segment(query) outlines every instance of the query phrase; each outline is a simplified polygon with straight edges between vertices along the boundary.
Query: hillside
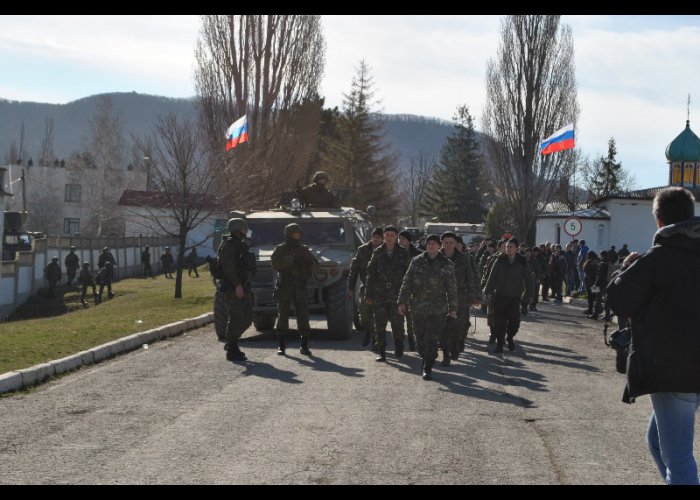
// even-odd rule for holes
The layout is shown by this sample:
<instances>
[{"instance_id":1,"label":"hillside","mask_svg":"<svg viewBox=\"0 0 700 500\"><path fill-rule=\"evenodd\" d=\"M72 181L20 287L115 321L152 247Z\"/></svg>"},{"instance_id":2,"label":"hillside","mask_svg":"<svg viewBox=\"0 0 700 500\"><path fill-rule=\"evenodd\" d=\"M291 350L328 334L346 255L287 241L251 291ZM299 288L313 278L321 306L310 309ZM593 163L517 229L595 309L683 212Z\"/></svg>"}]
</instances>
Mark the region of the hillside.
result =
<instances>
[{"instance_id":1,"label":"hillside","mask_svg":"<svg viewBox=\"0 0 700 500\"><path fill-rule=\"evenodd\" d=\"M72 152L79 151L89 130L89 120L94 114L99 96L91 96L64 104L57 104L11 101L0 99L0 162L2 162L13 140L18 143L22 122L25 127L24 159L32 158L38 160L45 127L45 117L52 117L54 122L54 150L57 158L68 158ZM412 115L379 115L385 122L385 140L400 157L400 169L408 168L411 159L420 151L437 155L443 143L452 131L452 124L435 118ZM125 136L129 137L130 133L140 136L150 132L158 116L173 113L177 115L191 115L194 111L194 101L190 99L178 99L133 93L110 93L114 109L120 115Z\"/></svg>"}]
</instances>

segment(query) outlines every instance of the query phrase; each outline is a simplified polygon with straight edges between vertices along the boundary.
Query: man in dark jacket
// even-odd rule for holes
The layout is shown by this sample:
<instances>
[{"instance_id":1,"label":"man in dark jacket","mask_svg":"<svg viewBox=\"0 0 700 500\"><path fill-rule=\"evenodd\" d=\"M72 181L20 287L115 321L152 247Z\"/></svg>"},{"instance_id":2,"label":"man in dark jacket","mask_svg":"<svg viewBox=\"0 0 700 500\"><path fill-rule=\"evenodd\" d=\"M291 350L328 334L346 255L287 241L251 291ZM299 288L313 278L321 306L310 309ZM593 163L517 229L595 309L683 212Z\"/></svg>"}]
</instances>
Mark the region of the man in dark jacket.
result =
<instances>
[{"instance_id":1,"label":"man in dark jacket","mask_svg":"<svg viewBox=\"0 0 700 500\"><path fill-rule=\"evenodd\" d=\"M70 288L76 276L78 268L80 267L79 258L75 252L76 248L75 246L71 246L69 252L64 261L67 272L67 284Z\"/></svg>"},{"instance_id":2,"label":"man in dark jacket","mask_svg":"<svg viewBox=\"0 0 700 500\"><path fill-rule=\"evenodd\" d=\"M61 268L59 263L59 259L56 255L49 264L45 267L44 274L48 283L48 298L55 298L55 290L58 283L61 280L62 274Z\"/></svg>"},{"instance_id":3,"label":"man in dark jacket","mask_svg":"<svg viewBox=\"0 0 700 500\"><path fill-rule=\"evenodd\" d=\"M374 250L382 244L383 238L383 228L379 227L375 227L371 234L371 240L358 247L356 253L351 262L351 266L348 281L348 294L351 300L355 301L355 289L359 278L361 284L359 293L360 305L359 310L360 322L364 335L362 345L366 346L371 343L371 349L376 351L375 340L375 333L373 307L366 302L365 298L366 286L366 272Z\"/></svg>"},{"instance_id":4,"label":"man in dark jacket","mask_svg":"<svg viewBox=\"0 0 700 500\"><path fill-rule=\"evenodd\" d=\"M681 187L669 187L657 193L653 203L653 211L658 229L654 236L652 248L642 255L634 251L623 261L622 271L607 287L608 300L611 308L619 316L631 318L632 341L627 362L627 383L623 397L623 402L633 402L636 397L650 393L653 412L649 423L647 441L652 455L662 476L668 484L699 484L697 465L693 455L693 438L697 408L700 404L700 294L700 218L694 216L694 198L690 192Z\"/></svg>"},{"instance_id":5,"label":"man in dark jacket","mask_svg":"<svg viewBox=\"0 0 700 500\"><path fill-rule=\"evenodd\" d=\"M150 246L145 244L143 251L141 255L141 262L143 266L143 278L150 277L155 279L151 269L151 265Z\"/></svg>"},{"instance_id":6,"label":"man in dark jacket","mask_svg":"<svg viewBox=\"0 0 700 500\"><path fill-rule=\"evenodd\" d=\"M514 337L519 329L520 319L520 303L523 299L527 304L531 303L534 290L533 277L526 260L523 256L517 253L519 243L515 237L511 237L506 244L506 251L498 257L493 265L486 284L485 295L493 295L494 322L493 331L497 345L494 353L503 352L504 341L507 336L508 350L515 351Z\"/></svg>"},{"instance_id":7,"label":"man in dark jacket","mask_svg":"<svg viewBox=\"0 0 700 500\"><path fill-rule=\"evenodd\" d=\"M328 189L326 185L329 180L329 176L325 171L317 171L312 180L312 184L300 189L298 193L299 199L303 206L311 208L336 208L338 204L333 194Z\"/></svg>"}]
</instances>

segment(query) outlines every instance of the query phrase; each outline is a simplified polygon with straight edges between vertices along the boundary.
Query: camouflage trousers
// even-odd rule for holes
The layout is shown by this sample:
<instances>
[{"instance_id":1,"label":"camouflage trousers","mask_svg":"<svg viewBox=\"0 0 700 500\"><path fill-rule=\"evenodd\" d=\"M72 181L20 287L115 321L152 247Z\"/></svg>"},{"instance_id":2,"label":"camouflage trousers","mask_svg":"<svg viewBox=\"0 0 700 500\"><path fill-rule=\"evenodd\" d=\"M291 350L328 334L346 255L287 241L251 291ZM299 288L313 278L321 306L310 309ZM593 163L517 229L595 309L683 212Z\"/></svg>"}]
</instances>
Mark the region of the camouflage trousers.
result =
<instances>
[{"instance_id":1,"label":"camouflage trousers","mask_svg":"<svg viewBox=\"0 0 700 500\"><path fill-rule=\"evenodd\" d=\"M416 350L423 359L427 361L434 361L438 355L438 341L441 334L444 329L445 317L443 313L435 315L420 315L415 313L412 314L413 324L413 328L416 339Z\"/></svg>"},{"instance_id":2,"label":"camouflage trousers","mask_svg":"<svg viewBox=\"0 0 700 500\"><path fill-rule=\"evenodd\" d=\"M242 299L238 299L235 295L235 289L225 290L225 296L228 309L228 317L225 335L226 345L236 345L239 339L252 323L253 318L251 293L249 289L245 289L245 294Z\"/></svg>"},{"instance_id":3,"label":"camouflage trousers","mask_svg":"<svg viewBox=\"0 0 700 500\"><path fill-rule=\"evenodd\" d=\"M297 324L297 329L302 337L309 337L310 333L310 327L307 290L306 286L291 286L280 285L277 291L278 306L277 333L284 333L289 331L289 316L292 305L295 309Z\"/></svg>"},{"instance_id":4,"label":"camouflage trousers","mask_svg":"<svg viewBox=\"0 0 700 500\"><path fill-rule=\"evenodd\" d=\"M361 301L360 302L360 309L359 313L360 317L360 323L363 331L370 334L372 341L374 342L375 335L374 314L374 306L367 304L364 297L364 286L362 286L360 292Z\"/></svg>"},{"instance_id":5,"label":"camouflage trousers","mask_svg":"<svg viewBox=\"0 0 700 500\"><path fill-rule=\"evenodd\" d=\"M452 353L460 352L462 344L465 340L468 327L467 326L469 318L469 308L460 306L457 312L457 318L452 319L443 330L440 339L440 345L444 353L446 351Z\"/></svg>"},{"instance_id":6,"label":"camouflage trousers","mask_svg":"<svg viewBox=\"0 0 700 500\"><path fill-rule=\"evenodd\" d=\"M404 333L404 318L398 312L398 308L395 299L384 299L373 303L374 321L376 336L375 346L380 350L386 349L386 326L389 321L391 324L392 334L396 343L403 343Z\"/></svg>"}]
</instances>

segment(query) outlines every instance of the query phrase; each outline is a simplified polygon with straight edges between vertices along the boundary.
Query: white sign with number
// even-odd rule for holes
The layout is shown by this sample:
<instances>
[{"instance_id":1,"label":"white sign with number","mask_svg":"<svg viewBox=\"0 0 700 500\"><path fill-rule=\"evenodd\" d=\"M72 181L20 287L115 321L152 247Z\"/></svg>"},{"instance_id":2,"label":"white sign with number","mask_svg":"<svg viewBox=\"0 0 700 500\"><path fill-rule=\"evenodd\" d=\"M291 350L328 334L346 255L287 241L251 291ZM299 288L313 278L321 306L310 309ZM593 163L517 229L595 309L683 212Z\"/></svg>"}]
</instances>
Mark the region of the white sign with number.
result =
<instances>
[{"instance_id":1,"label":"white sign with number","mask_svg":"<svg viewBox=\"0 0 700 500\"><path fill-rule=\"evenodd\" d=\"M564 226L564 230L567 235L571 236L575 236L579 234L582 230L582 223L580 219L575 217L571 217L565 221Z\"/></svg>"}]
</instances>

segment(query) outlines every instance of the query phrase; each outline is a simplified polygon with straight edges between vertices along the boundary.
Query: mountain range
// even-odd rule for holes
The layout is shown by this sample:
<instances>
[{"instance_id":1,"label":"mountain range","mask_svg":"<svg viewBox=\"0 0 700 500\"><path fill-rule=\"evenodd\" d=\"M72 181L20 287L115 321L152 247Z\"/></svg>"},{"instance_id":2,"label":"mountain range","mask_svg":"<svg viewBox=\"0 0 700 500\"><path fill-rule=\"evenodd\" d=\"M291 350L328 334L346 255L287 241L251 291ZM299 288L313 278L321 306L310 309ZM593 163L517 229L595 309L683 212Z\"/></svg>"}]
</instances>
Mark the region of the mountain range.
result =
<instances>
[{"instance_id":1,"label":"mountain range","mask_svg":"<svg viewBox=\"0 0 700 500\"><path fill-rule=\"evenodd\" d=\"M114 112L119 115L122 127L126 137L151 133L158 116L173 113L179 116L193 115L195 108L195 99L171 98L133 92L94 95L64 104L56 104L15 101L0 99L0 159L4 164L12 142L18 147L22 123L24 127L23 160L31 158L37 163L45 130L45 121L47 117L53 118L54 144L54 153L57 158L66 159L74 152L81 151L84 139L89 133L89 121L95 113L100 96L105 95L111 98ZM453 124L437 118L406 114L396 115L376 114L384 123L385 141L399 156L399 170L408 169L411 160L420 152L437 156L445 140L453 131Z\"/></svg>"}]
</instances>

